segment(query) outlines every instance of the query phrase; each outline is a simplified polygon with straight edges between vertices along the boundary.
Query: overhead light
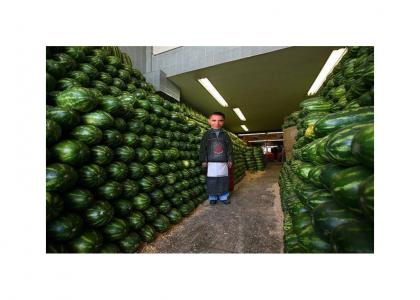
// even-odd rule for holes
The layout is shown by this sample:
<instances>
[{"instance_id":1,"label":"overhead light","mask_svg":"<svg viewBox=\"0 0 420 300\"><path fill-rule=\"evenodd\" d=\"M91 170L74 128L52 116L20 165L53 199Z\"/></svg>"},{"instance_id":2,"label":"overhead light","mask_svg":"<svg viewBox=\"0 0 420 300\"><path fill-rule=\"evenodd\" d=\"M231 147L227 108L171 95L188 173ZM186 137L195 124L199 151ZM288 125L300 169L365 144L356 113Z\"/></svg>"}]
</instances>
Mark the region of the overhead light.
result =
<instances>
[{"instance_id":1,"label":"overhead light","mask_svg":"<svg viewBox=\"0 0 420 300\"><path fill-rule=\"evenodd\" d=\"M249 131L247 127L245 126L247 125L241 125L241 126L245 131Z\"/></svg>"},{"instance_id":2,"label":"overhead light","mask_svg":"<svg viewBox=\"0 0 420 300\"><path fill-rule=\"evenodd\" d=\"M321 70L318 76L315 80L308 92L308 96L314 95L317 92L324 82L329 74L332 72L335 67L340 61L347 51L347 48L343 48L336 50L332 51L332 52L325 64Z\"/></svg>"},{"instance_id":3,"label":"overhead light","mask_svg":"<svg viewBox=\"0 0 420 300\"><path fill-rule=\"evenodd\" d=\"M217 90L207 78L200 78L202 79L198 79L199 83L217 100L215 101L218 101L220 105L224 107L228 107L228 104L220 94Z\"/></svg>"},{"instance_id":4,"label":"overhead light","mask_svg":"<svg viewBox=\"0 0 420 300\"><path fill-rule=\"evenodd\" d=\"M283 139L268 139L264 140L257 140L247 141L250 142L263 142L278 141L283 141Z\"/></svg>"},{"instance_id":5,"label":"overhead light","mask_svg":"<svg viewBox=\"0 0 420 300\"><path fill-rule=\"evenodd\" d=\"M282 134L285 132L267 132L267 134Z\"/></svg>"},{"instance_id":6,"label":"overhead light","mask_svg":"<svg viewBox=\"0 0 420 300\"><path fill-rule=\"evenodd\" d=\"M238 136L245 136L260 135L266 135L266 133L249 133L247 134L238 134Z\"/></svg>"},{"instance_id":7,"label":"overhead light","mask_svg":"<svg viewBox=\"0 0 420 300\"><path fill-rule=\"evenodd\" d=\"M234 112L236 113L240 120L245 121L246 121L246 118L245 117L239 108L233 108Z\"/></svg>"}]
</instances>

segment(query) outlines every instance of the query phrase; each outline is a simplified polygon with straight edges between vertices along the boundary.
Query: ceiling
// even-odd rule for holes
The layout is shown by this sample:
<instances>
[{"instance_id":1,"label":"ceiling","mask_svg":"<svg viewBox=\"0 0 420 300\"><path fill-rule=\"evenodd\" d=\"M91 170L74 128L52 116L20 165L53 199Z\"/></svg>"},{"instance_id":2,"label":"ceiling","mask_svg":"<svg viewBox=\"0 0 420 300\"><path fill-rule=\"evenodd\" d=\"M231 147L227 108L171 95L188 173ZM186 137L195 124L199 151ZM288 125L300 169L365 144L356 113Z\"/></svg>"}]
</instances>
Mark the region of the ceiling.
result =
<instances>
[{"instance_id":1,"label":"ceiling","mask_svg":"<svg viewBox=\"0 0 420 300\"><path fill-rule=\"evenodd\" d=\"M338 49L340 47L306 46L304 47L290 47L272 52L217 65L169 77L181 90L181 100L196 110L206 115L214 111L222 111L226 116L225 127L235 133L245 132L239 125L245 124L251 132L280 130L285 117L294 111L298 109L298 103L305 98L307 92L334 48ZM204 77L208 78L228 103L229 107L222 107L201 85L197 80ZM239 106L247 120L242 122L231 109Z\"/></svg>"}]
</instances>

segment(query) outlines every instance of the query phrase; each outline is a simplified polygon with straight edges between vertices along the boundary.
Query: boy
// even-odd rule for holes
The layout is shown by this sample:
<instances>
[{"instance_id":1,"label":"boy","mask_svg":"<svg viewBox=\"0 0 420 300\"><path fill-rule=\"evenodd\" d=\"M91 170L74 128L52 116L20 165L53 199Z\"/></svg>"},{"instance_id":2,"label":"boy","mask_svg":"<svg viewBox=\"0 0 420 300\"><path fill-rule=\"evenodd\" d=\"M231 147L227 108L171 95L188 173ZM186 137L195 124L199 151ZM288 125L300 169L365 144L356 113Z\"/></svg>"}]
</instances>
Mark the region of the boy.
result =
<instances>
[{"instance_id":1,"label":"boy","mask_svg":"<svg viewBox=\"0 0 420 300\"><path fill-rule=\"evenodd\" d=\"M228 170L232 165L232 144L228 134L221 129L224 124L225 115L220 112L214 112L208 117L208 122L211 127L204 135L201 141L200 148L200 161L203 167L207 167L207 191L209 195L210 204L213 205L219 200L226 204L231 203L228 199L229 193L229 181Z\"/></svg>"}]
</instances>

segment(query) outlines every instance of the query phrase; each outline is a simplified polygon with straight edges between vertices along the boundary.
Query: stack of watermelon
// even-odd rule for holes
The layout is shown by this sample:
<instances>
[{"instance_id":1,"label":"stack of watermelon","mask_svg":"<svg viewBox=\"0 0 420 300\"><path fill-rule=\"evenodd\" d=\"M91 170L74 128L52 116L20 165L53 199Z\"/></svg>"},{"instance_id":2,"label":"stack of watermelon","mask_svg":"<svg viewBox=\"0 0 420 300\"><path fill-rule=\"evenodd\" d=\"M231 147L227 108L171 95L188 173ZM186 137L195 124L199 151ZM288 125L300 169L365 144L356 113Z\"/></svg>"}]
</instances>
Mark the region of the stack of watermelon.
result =
<instances>
[{"instance_id":1,"label":"stack of watermelon","mask_svg":"<svg viewBox=\"0 0 420 300\"><path fill-rule=\"evenodd\" d=\"M47 47L47 108L46 127L47 157L46 182L47 252L136 252L142 242L153 242L157 232L163 232L189 214L196 206L207 198L203 170L198 164L198 150L203 128L186 118L181 112L180 105L166 100L154 93L153 86L147 83L141 73L131 67L129 58L114 47Z\"/></svg>"},{"instance_id":2,"label":"stack of watermelon","mask_svg":"<svg viewBox=\"0 0 420 300\"><path fill-rule=\"evenodd\" d=\"M257 170L256 162L255 159L254 154L253 147L247 147L245 150L245 157L246 165L247 169L251 172L256 172Z\"/></svg>"},{"instance_id":3,"label":"stack of watermelon","mask_svg":"<svg viewBox=\"0 0 420 300\"><path fill-rule=\"evenodd\" d=\"M234 160L234 183L236 184L238 183L244 178L245 174L246 166L245 159L243 154L245 146L233 142Z\"/></svg>"},{"instance_id":4,"label":"stack of watermelon","mask_svg":"<svg viewBox=\"0 0 420 300\"><path fill-rule=\"evenodd\" d=\"M294 146L293 159L286 162L280 173L279 182L281 189L282 204L284 213L285 247L285 252L312 252L369 253L373 252L374 190L374 148L373 65L373 47L350 47L348 52L329 78L326 84L319 92L319 96L306 99L300 103L301 110L293 114L298 116L296 122L298 130L297 141Z\"/></svg>"},{"instance_id":5,"label":"stack of watermelon","mask_svg":"<svg viewBox=\"0 0 420 300\"><path fill-rule=\"evenodd\" d=\"M263 155L263 151L261 147L254 147L253 150L253 154L255 159L256 165L257 170L260 171L264 171Z\"/></svg>"}]
</instances>

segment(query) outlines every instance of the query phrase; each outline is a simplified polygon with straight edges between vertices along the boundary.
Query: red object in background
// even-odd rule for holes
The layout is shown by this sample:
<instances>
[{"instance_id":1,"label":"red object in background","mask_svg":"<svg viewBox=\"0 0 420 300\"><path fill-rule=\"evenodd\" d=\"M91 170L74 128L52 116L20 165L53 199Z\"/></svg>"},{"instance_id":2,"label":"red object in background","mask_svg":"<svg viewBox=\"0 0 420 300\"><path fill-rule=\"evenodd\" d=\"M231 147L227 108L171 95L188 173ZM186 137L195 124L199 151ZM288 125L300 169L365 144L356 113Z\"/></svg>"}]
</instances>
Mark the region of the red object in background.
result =
<instances>
[{"instance_id":1,"label":"red object in background","mask_svg":"<svg viewBox=\"0 0 420 300\"><path fill-rule=\"evenodd\" d=\"M234 166L232 163L232 165L229 169L228 167L229 183L229 190L231 193L234 189Z\"/></svg>"},{"instance_id":2,"label":"red object in background","mask_svg":"<svg viewBox=\"0 0 420 300\"><path fill-rule=\"evenodd\" d=\"M273 153L269 152L266 152L265 157L266 155L266 158L270 161L274 160L274 156Z\"/></svg>"}]
</instances>

